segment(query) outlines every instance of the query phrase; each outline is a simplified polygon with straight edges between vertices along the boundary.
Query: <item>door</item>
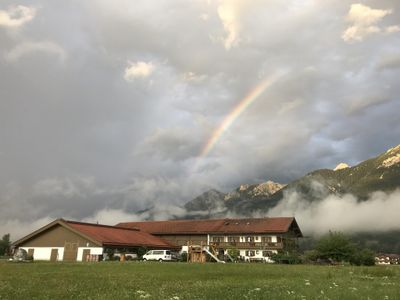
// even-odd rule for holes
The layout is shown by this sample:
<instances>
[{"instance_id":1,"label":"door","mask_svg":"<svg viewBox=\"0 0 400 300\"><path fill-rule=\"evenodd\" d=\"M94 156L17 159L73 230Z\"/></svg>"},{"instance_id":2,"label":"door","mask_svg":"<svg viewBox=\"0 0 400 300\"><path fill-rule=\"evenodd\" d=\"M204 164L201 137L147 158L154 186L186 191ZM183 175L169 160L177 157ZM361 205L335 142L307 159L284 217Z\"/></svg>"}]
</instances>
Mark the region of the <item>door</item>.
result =
<instances>
[{"instance_id":1,"label":"door","mask_svg":"<svg viewBox=\"0 0 400 300\"><path fill-rule=\"evenodd\" d=\"M77 259L77 257L78 243L66 242L65 243L64 250L63 261L76 261Z\"/></svg>"},{"instance_id":2,"label":"door","mask_svg":"<svg viewBox=\"0 0 400 300\"><path fill-rule=\"evenodd\" d=\"M27 252L28 256L28 257L32 257L33 259L34 255L34 249L30 248L29 250L28 248L28 254Z\"/></svg>"},{"instance_id":3,"label":"door","mask_svg":"<svg viewBox=\"0 0 400 300\"><path fill-rule=\"evenodd\" d=\"M85 262L90 261L89 257L90 255L90 249L84 249L82 253L82 261Z\"/></svg>"},{"instance_id":4,"label":"door","mask_svg":"<svg viewBox=\"0 0 400 300\"><path fill-rule=\"evenodd\" d=\"M51 249L51 252L50 261L57 261L58 257L58 249Z\"/></svg>"}]
</instances>

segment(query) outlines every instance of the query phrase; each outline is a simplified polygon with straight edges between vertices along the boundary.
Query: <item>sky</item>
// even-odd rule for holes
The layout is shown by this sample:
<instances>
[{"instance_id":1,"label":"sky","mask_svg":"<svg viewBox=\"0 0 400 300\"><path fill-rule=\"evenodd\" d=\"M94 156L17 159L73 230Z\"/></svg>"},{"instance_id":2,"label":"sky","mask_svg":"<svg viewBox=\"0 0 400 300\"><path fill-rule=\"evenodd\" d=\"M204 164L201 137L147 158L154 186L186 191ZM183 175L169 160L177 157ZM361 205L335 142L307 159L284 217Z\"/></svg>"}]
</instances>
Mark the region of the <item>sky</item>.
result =
<instances>
[{"instance_id":1,"label":"sky","mask_svg":"<svg viewBox=\"0 0 400 300\"><path fill-rule=\"evenodd\" d=\"M269 180L286 183L315 169L334 168L340 161L352 165L379 154L400 143L399 111L400 79L400 2L395 0L366 1L270 0L180 0L14 1L2 0L0 7L0 227L12 232L33 227L60 217L82 220L96 219L111 224L126 220L133 212L150 207L165 208L182 205L201 193L213 188L226 192L244 183L255 183Z\"/></svg>"}]
</instances>

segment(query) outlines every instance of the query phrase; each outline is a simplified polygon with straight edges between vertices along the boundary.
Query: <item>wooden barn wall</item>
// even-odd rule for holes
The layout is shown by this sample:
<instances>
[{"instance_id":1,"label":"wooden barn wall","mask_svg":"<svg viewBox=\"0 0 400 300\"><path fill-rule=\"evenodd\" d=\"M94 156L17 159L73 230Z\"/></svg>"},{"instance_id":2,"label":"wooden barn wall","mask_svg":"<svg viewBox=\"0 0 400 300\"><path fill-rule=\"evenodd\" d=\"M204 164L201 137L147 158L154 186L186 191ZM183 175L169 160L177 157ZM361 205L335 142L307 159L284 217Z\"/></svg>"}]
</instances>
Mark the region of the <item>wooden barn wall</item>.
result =
<instances>
[{"instance_id":1,"label":"wooden barn wall","mask_svg":"<svg viewBox=\"0 0 400 300\"><path fill-rule=\"evenodd\" d=\"M180 246L186 246L188 242L191 244L196 244L200 245L201 243L206 246L207 242L207 235L156 235L159 237L175 245Z\"/></svg>"},{"instance_id":2,"label":"wooden barn wall","mask_svg":"<svg viewBox=\"0 0 400 300\"><path fill-rule=\"evenodd\" d=\"M57 225L31 238L30 240L26 241L19 246L24 247L64 247L66 243L78 243L78 247L98 247L97 245L90 241L63 227L59 225Z\"/></svg>"}]
</instances>

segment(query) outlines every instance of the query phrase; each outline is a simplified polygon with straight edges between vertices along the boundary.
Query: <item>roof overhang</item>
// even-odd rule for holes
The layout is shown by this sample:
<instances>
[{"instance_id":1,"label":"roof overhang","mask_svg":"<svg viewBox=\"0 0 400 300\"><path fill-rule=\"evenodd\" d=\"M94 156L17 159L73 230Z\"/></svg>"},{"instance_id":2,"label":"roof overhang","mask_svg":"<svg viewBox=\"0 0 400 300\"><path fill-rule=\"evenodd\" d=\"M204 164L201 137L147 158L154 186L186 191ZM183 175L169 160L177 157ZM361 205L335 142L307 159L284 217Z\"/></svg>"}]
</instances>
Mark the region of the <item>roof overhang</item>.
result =
<instances>
[{"instance_id":1,"label":"roof overhang","mask_svg":"<svg viewBox=\"0 0 400 300\"><path fill-rule=\"evenodd\" d=\"M102 246L102 243L92 238L73 228L63 219L57 219L52 222L44 226L22 238L12 243L12 247L17 247L21 244L30 240L36 236L58 225L63 227L68 230L82 237L83 238L88 240L98 246Z\"/></svg>"}]
</instances>

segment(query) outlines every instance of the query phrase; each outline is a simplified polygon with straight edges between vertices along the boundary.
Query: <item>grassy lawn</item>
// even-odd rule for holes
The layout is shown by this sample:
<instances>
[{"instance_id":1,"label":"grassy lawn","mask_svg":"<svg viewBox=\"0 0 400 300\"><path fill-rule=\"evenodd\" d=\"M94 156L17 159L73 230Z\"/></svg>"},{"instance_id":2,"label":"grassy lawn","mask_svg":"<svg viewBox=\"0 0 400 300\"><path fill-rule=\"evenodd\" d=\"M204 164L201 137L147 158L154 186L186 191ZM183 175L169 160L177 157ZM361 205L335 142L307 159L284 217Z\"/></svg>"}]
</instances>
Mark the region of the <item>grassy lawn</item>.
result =
<instances>
[{"instance_id":1,"label":"grassy lawn","mask_svg":"<svg viewBox=\"0 0 400 300\"><path fill-rule=\"evenodd\" d=\"M388 267L378 266L372 267L285 265L251 264L205 264L132 262L70 263L48 263L44 262L24 263L11 263L0 260L0 299L170 299L176 300L187 299L400 299L400 267Z\"/></svg>"}]
</instances>

